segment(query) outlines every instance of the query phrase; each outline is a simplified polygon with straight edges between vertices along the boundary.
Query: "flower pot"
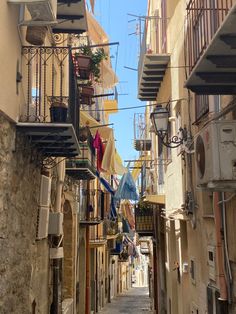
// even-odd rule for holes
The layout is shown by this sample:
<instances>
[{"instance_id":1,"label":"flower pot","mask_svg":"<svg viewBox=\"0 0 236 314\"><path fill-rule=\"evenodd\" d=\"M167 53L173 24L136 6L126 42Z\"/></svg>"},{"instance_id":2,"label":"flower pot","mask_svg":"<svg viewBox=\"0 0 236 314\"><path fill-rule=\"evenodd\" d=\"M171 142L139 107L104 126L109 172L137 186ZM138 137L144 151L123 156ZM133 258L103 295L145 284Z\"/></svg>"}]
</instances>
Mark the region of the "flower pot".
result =
<instances>
[{"instance_id":1,"label":"flower pot","mask_svg":"<svg viewBox=\"0 0 236 314\"><path fill-rule=\"evenodd\" d=\"M26 36L26 41L33 45L37 45L38 46L43 45L45 40L47 29L47 27L43 26L31 26L31 25L27 27Z\"/></svg>"},{"instance_id":2,"label":"flower pot","mask_svg":"<svg viewBox=\"0 0 236 314\"><path fill-rule=\"evenodd\" d=\"M67 119L67 113L68 109L65 105L64 103L54 103L50 108L50 114L51 122L56 123L66 123Z\"/></svg>"},{"instance_id":3,"label":"flower pot","mask_svg":"<svg viewBox=\"0 0 236 314\"><path fill-rule=\"evenodd\" d=\"M88 80L90 78L91 68L91 57L82 55L75 55L74 59L74 63L76 74L76 76L80 79L84 80Z\"/></svg>"},{"instance_id":4,"label":"flower pot","mask_svg":"<svg viewBox=\"0 0 236 314\"><path fill-rule=\"evenodd\" d=\"M81 103L84 104L91 105L92 103L92 97L94 94L94 88L89 86L83 86L81 90Z\"/></svg>"}]
</instances>

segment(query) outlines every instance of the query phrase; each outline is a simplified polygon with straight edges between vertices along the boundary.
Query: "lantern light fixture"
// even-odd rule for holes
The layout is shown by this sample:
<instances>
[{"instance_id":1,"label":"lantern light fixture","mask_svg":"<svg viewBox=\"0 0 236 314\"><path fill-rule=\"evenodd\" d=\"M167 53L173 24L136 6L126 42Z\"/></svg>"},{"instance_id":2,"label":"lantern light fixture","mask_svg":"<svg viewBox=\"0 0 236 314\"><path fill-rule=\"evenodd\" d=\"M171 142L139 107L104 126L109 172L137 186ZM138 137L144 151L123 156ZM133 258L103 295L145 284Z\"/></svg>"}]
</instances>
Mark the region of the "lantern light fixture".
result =
<instances>
[{"instance_id":1,"label":"lantern light fixture","mask_svg":"<svg viewBox=\"0 0 236 314\"><path fill-rule=\"evenodd\" d=\"M187 139L187 129L185 128L180 127L179 130L178 135L175 135L170 138L168 135L169 125L169 112L166 107L162 107L161 105L157 105L153 111L150 115L150 117L154 130L155 133L161 141L163 145L169 148L176 148L183 144Z\"/></svg>"}]
</instances>

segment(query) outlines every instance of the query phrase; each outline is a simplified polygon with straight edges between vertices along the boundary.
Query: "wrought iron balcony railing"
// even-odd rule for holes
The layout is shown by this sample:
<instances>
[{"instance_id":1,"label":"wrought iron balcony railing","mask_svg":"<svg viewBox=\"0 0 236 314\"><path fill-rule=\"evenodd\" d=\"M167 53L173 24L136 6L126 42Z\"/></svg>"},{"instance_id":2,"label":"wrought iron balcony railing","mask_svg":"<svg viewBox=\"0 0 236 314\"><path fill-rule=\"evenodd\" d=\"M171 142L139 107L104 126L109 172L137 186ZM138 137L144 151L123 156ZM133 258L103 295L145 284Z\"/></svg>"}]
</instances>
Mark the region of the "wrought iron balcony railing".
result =
<instances>
[{"instance_id":1,"label":"wrought iron balcony railing","mask_svg":"<svg viewBox=\"0 0 236 314\"><path fill-rule=\"evenodd\" d=\"M210 94L208 95L221 94L230 95L236 93L236 85L235 81L236 75L235 70L232 66L236 59L236 55L235 51L236 43L235 29L236 25L235 17L236 3L232 0L208 0L204 1L194 0L190 0L187 6L187 31L186 35L187 59L187 63L189 70L189 76L186 82L186 87L198 94Z\"/></svg>"},{"instance_id":2,"label":"wrought iron balcony railing","mask_svg":"<svg viewBox=\"0 0 236 314\"><path fill-rule=\"evenodd\" d=\"M25 97L25 102L19 122L17 125L18 129L28 135L32 143L44 156L65 157L77 156L79 153L79 145L78 141L79 129L79 96L75 78L71 49L68 47L31 47L27 46L22 48L23 59L22 63L23 89Z\"/></svg>"},{"instance_id":3,"label":"wrought iron balcony railing","mask_svg":"<svg viewBox=\"0 0 236 314\"><path fill-rule=\"evenodd\" d=\"M228 0L220 1L222 0L213 1L209 0L205 1L194 0L190 0L187 6L187 30L188 56L188 63L190 71L192 70L201 56L207 48L211 40L224 20L229 11L233 4L233 0Z\"/></svg>"},{"instance_id":4,"label":"wrought iron balcony railing","mask_svg":"<svg viewBox=\"0 0 236 314\"><path fill-rule=\"evenodd\" d=\"M83 135L82 133L86 132L86 135L84 135L88 138L84 141L79 140L80 146L80 155L74 158L71 158L66 161L66 173L70 176L77 180L90 180L95 179L96 175L96 156L95 149L93 146L93 139L91 134L88 128L81 128L80 130L80 134L79 139L82 139Z\"/></svg>"},{"instance_id":5,"label":"wrought iron balcony railing","mask_svg":"<svg viewBox=\"0 0 236 314\"><path fill-rule=\"evenodd\" d=\"M81 190L80 205L80 224L85 225L94 225L98 224L102 222L104 218L104 195L102 191L100 190L95 189L91 190L83 189Z\"/></svg>"},{"instance_id":6,"label":"wrought iron balcony railing","mask_svg":"<svg viewBox=\"0 0 236 314\"><path fill-rule=\"evenodd\" d=\"M142 151L140 152L146 151L150 151L151 149L151 143L150 132L149 132L145 114L135 113L134 116L134 146L137 151Z\"/></svg>"},{"instance_id":7,"label":"wrought iron balcony railing","mask_svg":"<svg viewBox=\"0 0 236 314\"><path fill-rule=\"evenodd\" d=\"M141 236L152 236L154 231L153 218L153 210L154 210L152 205L148 203L142 204L144 203L135 205L135 229L137 233Z\"/></svg>"}]
</instances>

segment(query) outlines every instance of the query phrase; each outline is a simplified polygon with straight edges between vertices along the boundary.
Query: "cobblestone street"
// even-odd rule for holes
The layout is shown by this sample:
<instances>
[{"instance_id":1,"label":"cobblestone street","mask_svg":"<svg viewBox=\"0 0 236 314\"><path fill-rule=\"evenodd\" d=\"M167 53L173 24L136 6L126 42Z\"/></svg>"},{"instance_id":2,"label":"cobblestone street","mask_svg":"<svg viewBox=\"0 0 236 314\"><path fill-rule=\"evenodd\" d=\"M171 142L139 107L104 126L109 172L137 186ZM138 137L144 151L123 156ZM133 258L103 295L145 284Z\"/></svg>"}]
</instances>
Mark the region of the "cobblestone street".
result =
<instances>
[{"instance_id":1,"label":"cobblestone street","mask_svg":"<svg viewBox=\"0 0 236 314\"><path fill-rule=\"evenodd\" d=\"M141 314L149 313L149 314L153 313L150 309L150 300L148 294L148 288L146 287L133 287L128 291L117 297L113 299L111 303L106 305L103 310L98 313L101 314L126 314L130 313Z\"/></svg>"}]
</instances>

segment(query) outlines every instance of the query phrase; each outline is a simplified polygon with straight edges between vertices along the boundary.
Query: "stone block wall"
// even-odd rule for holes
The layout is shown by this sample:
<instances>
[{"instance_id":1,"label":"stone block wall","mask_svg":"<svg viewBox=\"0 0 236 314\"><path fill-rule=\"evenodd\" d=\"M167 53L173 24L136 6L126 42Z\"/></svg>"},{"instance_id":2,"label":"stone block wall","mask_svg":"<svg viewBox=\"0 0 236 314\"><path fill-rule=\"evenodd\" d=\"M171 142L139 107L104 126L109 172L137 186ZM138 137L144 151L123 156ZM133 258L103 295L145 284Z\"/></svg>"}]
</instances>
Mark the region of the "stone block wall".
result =
<instances>
[{"instance_id":1,"label":"stone block wall","mask_svg":"<svg viewBox=\"0 0 236 314\"><path fill-rule=\"evenodd\" d=\"M48 303L48 272L49 264L47 239L39 241L36 241L37 204L39 195L40 179L40 167L32 158L31 152L28 141L17 135L18 145L15 146L16 131L14 125L7 120L4 116L0 114L0 253L0 314L17 314L40 313L44 314L48 313L49 304Z\"/></svg>"}]
</instances>

